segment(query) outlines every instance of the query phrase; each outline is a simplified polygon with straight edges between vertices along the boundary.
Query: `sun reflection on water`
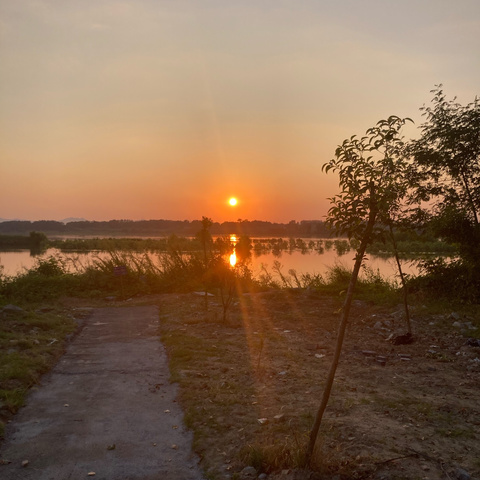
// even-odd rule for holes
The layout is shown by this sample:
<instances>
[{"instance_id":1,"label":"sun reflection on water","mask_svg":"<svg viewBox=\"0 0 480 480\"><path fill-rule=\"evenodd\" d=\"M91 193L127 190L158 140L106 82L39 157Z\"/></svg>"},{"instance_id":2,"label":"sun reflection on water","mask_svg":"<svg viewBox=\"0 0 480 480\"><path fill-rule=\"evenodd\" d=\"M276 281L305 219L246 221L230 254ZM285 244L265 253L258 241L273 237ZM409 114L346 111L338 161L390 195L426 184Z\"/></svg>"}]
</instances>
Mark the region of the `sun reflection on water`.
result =
<instances>
[{"instance_id":1,"label":"sun reflection on water","mask_svg":"<svg viewBox=\"0 0 480 480\"><path fill-rule=\"evenodd\" d=\"M231 233L229 237L231 242L233 246L233 251L231 255L229 257L229 262L232 267L236 267L235 266L237 262L237 258L236 255L235 246L238 240L236 235Z\"/></svg>"}]
</instances>

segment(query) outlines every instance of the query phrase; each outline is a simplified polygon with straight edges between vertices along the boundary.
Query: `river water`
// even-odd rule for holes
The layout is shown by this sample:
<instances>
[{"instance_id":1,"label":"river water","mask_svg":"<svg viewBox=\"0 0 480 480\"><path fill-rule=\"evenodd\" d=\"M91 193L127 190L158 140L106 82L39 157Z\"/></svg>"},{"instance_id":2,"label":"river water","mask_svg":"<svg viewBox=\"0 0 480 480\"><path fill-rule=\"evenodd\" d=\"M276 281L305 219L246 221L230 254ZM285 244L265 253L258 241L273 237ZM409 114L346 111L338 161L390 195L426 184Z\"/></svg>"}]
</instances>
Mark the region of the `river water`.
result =
<instances>
[{"instance_id":1,"label":"river water","mask_svg":"<svg viewBox=\"0 0 480 480\"><path fill-rule=\"evenodd\" d=\"M248 265L252 270L255 277L259 276L265 269L275 277L273 270L274 262L280 262L282 274L287 275L290 269L294 269L298 275L304 273L328 275L328 270L336 265L344 266L349 269L353 268L355 252L352 250L340 256L332 249L320 254L315 251L302 252L297 250L283 252L278 256L270 252L257 256L253 255ZM37 259L45 259L52 255L58 255L66 260L73 270L73 265L85 266L91 263L95 257L108 257L108 253L104 252L74 253L62 253L57 250L50 249L40 256L31 256L29 250L0 252L0 263L3 267L3 275L13 276L34 266ZM390 258L368 255L365 264L370 269L381 274L381 276L389 280L394 280L398 272L394 258ZM405 273L415 275L418 271L415 261L404 260L401 267ZM151 253L153 259L159 254Z\"/></svg>"}]
</instances>

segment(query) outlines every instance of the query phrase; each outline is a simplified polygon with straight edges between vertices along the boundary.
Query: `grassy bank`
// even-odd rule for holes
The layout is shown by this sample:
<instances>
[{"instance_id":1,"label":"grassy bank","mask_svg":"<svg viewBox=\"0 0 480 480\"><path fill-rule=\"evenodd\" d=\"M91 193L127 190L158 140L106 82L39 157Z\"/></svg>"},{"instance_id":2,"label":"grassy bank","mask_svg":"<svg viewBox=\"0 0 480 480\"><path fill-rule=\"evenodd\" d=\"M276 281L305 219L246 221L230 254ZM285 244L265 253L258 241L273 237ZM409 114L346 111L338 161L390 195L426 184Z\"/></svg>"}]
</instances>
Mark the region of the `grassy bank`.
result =
<instances>
[{"instance_id":1,"label":"grassy bank","mask_svg":"<svg viewBox=\"0 0 480 480\"><path fill-rule=\"evenodd\" d=\"M38 383L41 375L47 372L56 362L64 350L65 337L75 331L76 323L71 318L55 308L44 308L39 310L23 309L19 307L7 306L0 309L0 438L2 437L5 423L24 403L25 397L29 389Z\"/></svg>"}]
</instances>

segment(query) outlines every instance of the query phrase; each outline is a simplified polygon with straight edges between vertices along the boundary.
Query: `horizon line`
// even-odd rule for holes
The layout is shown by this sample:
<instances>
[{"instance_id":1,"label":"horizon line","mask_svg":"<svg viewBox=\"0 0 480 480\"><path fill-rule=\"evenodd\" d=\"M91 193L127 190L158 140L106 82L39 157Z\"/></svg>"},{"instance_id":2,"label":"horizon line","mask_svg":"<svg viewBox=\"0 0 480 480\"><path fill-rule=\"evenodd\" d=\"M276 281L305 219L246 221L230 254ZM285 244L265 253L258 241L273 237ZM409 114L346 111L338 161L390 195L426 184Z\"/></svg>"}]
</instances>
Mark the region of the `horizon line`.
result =
<instances>
[{"instance_id":1,"label":"horizon line","mask_svg":"<svg viewBox=\"0 0 480 480\"><path fill-rule=\"evenodd\" d=\"M83 218L72 218L73 219L67 218L59 220L51 219L42 219L36 220L15 218L13 219L0 218L0 223L9 222L54 222L68 224L68 223L91 222L111 222L115 221L124 222L141 222L160 221L183 222L195 222L203 220L201 219L195 219L191 220L183 219L168 219L164 218L150 219L139 219L135 220L131 219L127 219L115 218L107 220L90 220ZM288 224L292 222L298 223L305 222L325 222L321 219L307 219L283 221L262 220L256 219L254 220L244 219L217 221L211 219L214 224L251 222L261 222L283 224Z\"/></svg>"}]
</instances>

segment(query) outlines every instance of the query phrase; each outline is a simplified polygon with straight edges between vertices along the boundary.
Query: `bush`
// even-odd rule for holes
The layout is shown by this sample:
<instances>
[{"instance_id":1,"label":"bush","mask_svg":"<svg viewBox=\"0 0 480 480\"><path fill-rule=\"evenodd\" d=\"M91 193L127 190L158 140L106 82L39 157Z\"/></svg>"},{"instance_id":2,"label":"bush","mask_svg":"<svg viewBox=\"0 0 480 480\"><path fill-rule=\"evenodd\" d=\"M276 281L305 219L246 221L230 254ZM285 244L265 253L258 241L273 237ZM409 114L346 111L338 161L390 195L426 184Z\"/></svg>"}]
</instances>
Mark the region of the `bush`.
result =
<instances>
[{"instance_id":1,"label":"bush","mask_svg":"<svg viewBox=\"0 0 480 480\"><path fill-rule=\"evenodd\" d=\"M478 303L480 298L480 272L473 266L460 259L448 262L442 258L436 258L420 262L420 275L408 281L408 288L413 292L420 292L424 293L428 296L440 297L472 303Z\"/></svg>"}]
</instances>

